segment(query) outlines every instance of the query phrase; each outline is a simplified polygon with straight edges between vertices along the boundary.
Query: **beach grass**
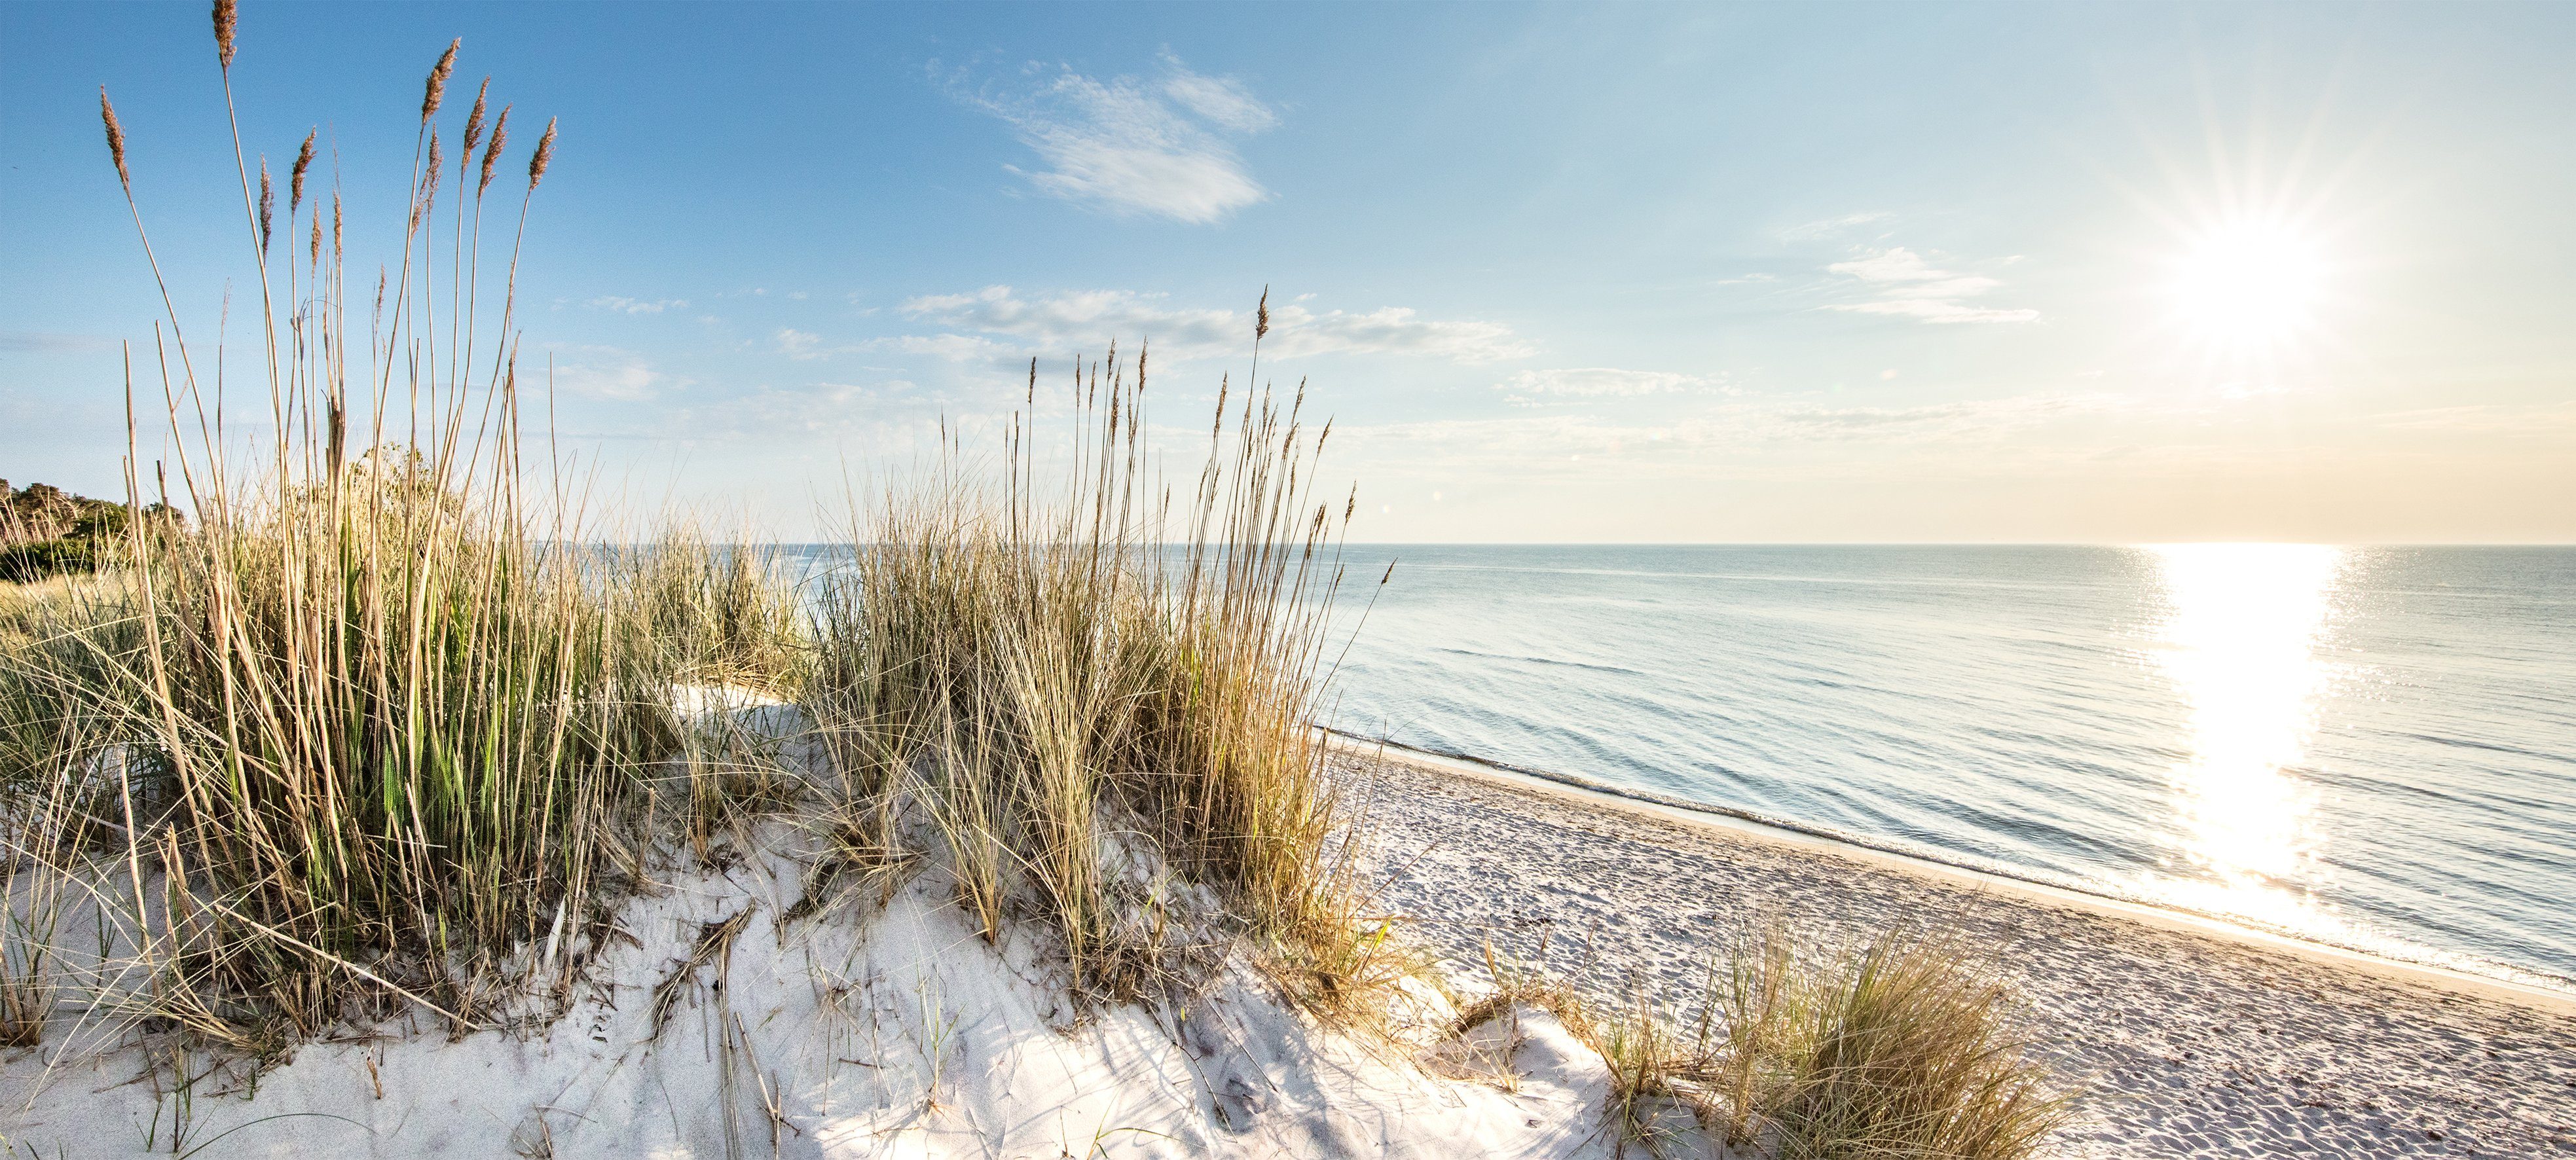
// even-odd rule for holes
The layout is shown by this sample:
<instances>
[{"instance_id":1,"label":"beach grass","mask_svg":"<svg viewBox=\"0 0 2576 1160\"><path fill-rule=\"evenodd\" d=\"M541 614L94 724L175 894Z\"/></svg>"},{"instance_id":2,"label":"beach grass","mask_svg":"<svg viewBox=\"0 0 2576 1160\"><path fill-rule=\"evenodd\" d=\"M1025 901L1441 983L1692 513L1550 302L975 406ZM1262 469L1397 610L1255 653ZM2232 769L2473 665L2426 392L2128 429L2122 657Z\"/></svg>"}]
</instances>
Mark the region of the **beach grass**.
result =
<instances>
[{"instance_id":1,"label":"beach grass","mask_svg":"<svg viewBox=\"0 0 2576 1160\"><path fill-rule=\"evenodd\" d=\"M554 151L551 128L528 159L525 187L492 192L507 124L478 97L449 174L437 115L456 55L452 45L426 81L399 274L378 293L364 338L347 326L341 197L305 196L315 143L308 137L291 171L282 231L271 172L240 164L245 236L255 266L266 408L245 460L205 379L216 372L175 310L156 331L157 400L127 406L137 431L154 411L180 439L153 486L176 489L193 522L128 521L109 581L16 599L5 656L7 782L20 802L49 803L120 838L103 851L21 836L14 854L72 875L85 857L96 894L121 876L124 950L145 979L122 997L211 1041L258 1051L317 1035L343 1018L414 1003L465 1027L480 1025L515 950L595 908L607 828L675 735L664 687L684 665L742 651L713 622L670 623L668 567L601 566L560 486L538 497L523 472L513 313L516 261L480 277L485 202L518 192L521 222ZM101 94L112 159L149 259L122 123ZM235 26L224 3L215 20L228 109ZM144 490L136 453L126 463L130 508Z\"/></svg>"},{"instance_id":2,"label":"beach grass","mask_svg":"<svg viewBox=\"0 0 2576 1160\"><path fill-rule=\"evenodd\" d=\"M1838 1160L1845 1157L1930 1156L2001 1160L2029 1156L2076 1114L2078 1090L2053 1078L2009 984L1988 955L1948 934L1898 927L1843 949L1804 947L1785 928L1772 925L1741 941L1718 980L1722 1035L1689 1055L1691 1072L1718 1093L1729 1143L1756 1145L1783 1160Z\"/></svg>"},{"instance_id":3,"label":"beach grass","mask_svg":"<svg viewBox=\"0 0 2576 1160\"><path fill-rule=\"evenodd\" d=\"M1531 1008L1548 1011L1572 1036L1600 1053L1608 1075L1602 1118L1620 1145L1663 1156L1681 1133L1667 1113L1678 1113L1741 1155L1781 1160L1857 1160L1892 1157L2016 1160L2032 1156L2076 1115L2081 1090L2054 1077L2011 987L1989 956L1952 935L1897 926L1850 945L1809 938L1777 923L1758 926L1709 968L1689 1019L1677 1019L1669 997L1641 987L1611 1003L1568 981L1484 949L1490 988L1459 1011L1452 1037Z\"/></svg>"},{"instance_id":4,"label":"beach grass","mask_svg":"<svg viewBox=\"0 0 2576 1160\"><path fill-rule=\"evenodd\" d=\"M1173 997L1239 947L1309 1013L1366 1025L1425 963L1372 908L1356 864L1361 805L1327 769L1320 733L1351 497L1315 494L1330 423L1310 429L1302 393L1220 385L1201 471L1177 494L1153 466L1145 351L1077 365L1067 391L1029 389L996 454L953 441L893 486L848 500L840 565L803 579L771 551L672 519L642 535L609 536L553 453L525 439L515 324L517 241L557 141L551 124L527 160L525 186L493 193L510 116L478 94L450 159L438 118L458 50L451 44L426 79L400 265L351 334L340 194L306 196L314 139L297 153L280 231L273 178L233 141L258 292L266 420L232 436L175 307L156 333L142 392L129 369L128 508L147 501L140 430L157 418L177 439L152 496L188 518L126 521L99 575L0 588L0 817L11 868L8 925L0 931L0 1046L41 1042L62 994L188 1045L267 1059L349 1023L425 1013L452 1034L548 1018L576 944L598 942L658 851L714 862L747 820L776 817L822 838L786 921L860 921L911 875L935 872L986 943L1031 932L1052 951L1077 1007ZM1676 1030L1648 1003L1605 1015L1562 986L1516 973L1457 1027L1538 1002L1605 1057L1619 1138L1655 1146L1658 1107L1675 1101L1734 1140L1784 1156L2022 1156L2065 1115L2002 1013L2009 995L1943 943L1890 936L1820 972L1776 939L1748 949L1712 986L1726 1019ZM734 695L793 705L804 724L793 739L731 724ZM484 207L516 193L508 260L485 273ZM150 263L122 123L101 95L110 153ZM215 19L227 110L236 31L226 2ZM71 927L93 946L78 972L63 965ZM791 740L820 754L802 766L782 756Z\"/></svg>"},{"instance_id":5,"label":"beach grass","mask_svg":"<svg viewBox=\"0 0 2576 1160\"><path fill-rule=\"evenodd\" d=\"M1326 433L1305 434L1297 404L1254 391L1221 398L1210 431L1211 461L1178 506L1147 469L1144 357L1129 363L1113 355L1078 376L1068 405L1079 436L1069 453L1045 454L1022 435L1008 441L998 472L953 450L870 506L855 506L852 565L821 582L808 706L836 755L843 817L857 849L901 850L901 801L914 799L930 821L960 901L994 939L1015 897L1041 918L1086 994L1135 995L1168 948L1170 900L1204 886L1231 926L1258 939L1321 1006L1366 983L1392 957L1375 953L1339 839L1351 819L1312 727L1323 679L1324 607L1339 580L1335 537L1348 513L1304 493Z\"/></svg>"},{"instance_id":6,"label":"beach grass","mask_svg":"<svg viewBox=\"0 0 2576 1160\"><path fill-rule=\"evenodd\" d=\"M1249 936L1320 1010L1349 1001L1391 962L1385 924L1362 922L1340 836L1348 820L1313 733L1333 535L1351 514L1307 495L1325 436L1266 391L1220 391L1207 468L1178 507L1147 467L1145 354L1076 370L1070 448L1037 446L1035 384L995 472L954 444L912 485L850 504L849 566L799 590L762 548L706 537L683 521L608 540L560 465L525 441L514 317L518 240L555 148L552 125L528 156L524 187L495 186L510 113L479 90L451 157L441 112L458 49L451 44L426 80L400 263L352 335L339 192L307 189L313 137L279 184L235 136L247 245L256 267L266 421L233 436L175 306L146 361L159 383L129 388L129 501L144 494L140 430L155 418L181 438L147 481L191 519L128 522L105 579L10 597L0 667L9 705L0 736L15 817L32 822L69 809L119 837L93 850L16 837L17 855L103 889L125 869L116 914L147 1014L219 1043L261 1052L318 1035L341 1019L419 1006L465 1030L500 1018L535 949L600 922L654 843L677 836L702 858L740 810L806 798L745 735L674 711L681 689L735 690L794 702L808 712L834 775L815 805L841 871L882 893L932 834L958 900L992 941L1027 915L1052 935L1081 994L1139 996L1213 939ZM157 279L122 122L101 94L111 159ZM484 209L519 193L506 259L485 272ZM224 3L215 20L227 109L237 25ZM42 975L41 956L9 959L11 979Z\"/></svg>"}]
</instances>

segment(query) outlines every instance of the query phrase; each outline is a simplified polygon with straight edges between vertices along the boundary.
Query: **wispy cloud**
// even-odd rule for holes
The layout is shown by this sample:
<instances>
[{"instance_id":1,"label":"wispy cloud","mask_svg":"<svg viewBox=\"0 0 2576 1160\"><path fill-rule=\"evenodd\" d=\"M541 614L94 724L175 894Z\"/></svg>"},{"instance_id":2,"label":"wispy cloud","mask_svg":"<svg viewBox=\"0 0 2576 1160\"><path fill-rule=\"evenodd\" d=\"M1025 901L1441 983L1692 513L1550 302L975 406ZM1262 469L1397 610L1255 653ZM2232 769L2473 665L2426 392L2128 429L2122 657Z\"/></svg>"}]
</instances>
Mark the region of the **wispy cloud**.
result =
<instances>
[{"instance_id":1,"label":"wispy cloud","mask_svg":"<svg viewBox=\"0 0 2576 1160\"><path fill-rule=\"evenodd\" d=\"M872 349L889 350L905 354L924 355L958 363L990 363L1015 362L1026 353L1009 344L977 336L958 334L940 334L923 336L900 336L872 341L869 345Z\"/></svg>"},{"instance_id":2,"label":"wispy cloud","mask_svg":"<svg viewBox=\"0 0 2576 1160\"><path fill-rule=\"evenodd\" d=\"M973 105L1007 122L1048 166L1034 172L1013 168L1042 192L1121 214L1157 216L1188 223L1211 223L1267 198L1268 192L1249 175L1230 141L1274 128L1278 114L1236 80L1197 74L1166 53L1164 76L1157 81L1122 75L1104 81L1064 69L1035 91L1012 93L986 89L961 95Z\"/></svg>"},{"instance_id":3,"label":"wispy cloud","mask_svg":"<svg viewBox=\"0 0 2576 1160\"><path fill-rule=\"evenodd\" d=\"M654 368L647 359L629 352L605 347L576 348L571 358L553 368L553 388L573 396L597 400L629 402L653 399L668 387L687 385L685 380L674 380Z\"/></svg>"},{"instance_id":4,"label":"wispy cloud","mask_svg":"<svg viewBox=\"0 0 2576 1160\"><path fill-rule=\"evenodd\" d=\"M822 353L820 335L791 328L781 328L773 334L773 341L781 353L793 358L808 359L821 357Z\"/></svg>"},{"instance_id":5,"label":"wispy cloud","mask_svg":"<svg viewBox=\"0 0 2576 1160\"><path fill-rule=\"evenodd\" d=\"M1820 407L1812 405L1781 407L1762 414L1760 428L1772 437L1814 440L1956 440L1998 436L2063 418L2107 412L2119 406L2113 398L2104 395L2039 393L1984 400L1970 400L1902 407Z\"/></svg>"},{"instance_id":6,"label":"wispy cloud","mask_svg":"<svg viewBox=\"0 0 2576 1160\"><path fill-rule=\"evenodd\" d=\"M1810 241L1839 236L1862 227L1890 220L1895 215L1884 211L1865 211L1800 224L1777 230L1775 235L1783 241Z\"/></svg>"},{"instance_id":7,"label":"wispy cloud","mask_svg":"<svg viewBox=\"0 0 2576 1160\"><path fill-rule=\"evenodd\" d=\"M1255 320L1248 311L1174 306L1161 295L1117 290L1068 291L1023 298L1007 286L991 286L975 293L916 297L900 304L899 313L916 320L972 333L1007 335L1047 347L1091 346L1115 339L1151 339L1155 350L1176 359L1240 353L1249 349ZM1318 312L1298 301L1273 308L1265 353L1289 358L1334 353L1403 353L1472 364L1529 356L1536 351L1502 322L1426 319L1410 308L1390 307L1364 312L1333 310Z\"/></svg>"},{"instance_id":8,"label":"wispy cloud","mask_svg":"<svg viewBox=\"0 0 2576 1160\"><path fill-rule=\"evenodd\" d=\"M1612 368L1561 368L1523 370L1496 384L1496 388L1516 397L1547 396L1562 398L1624 397L1671 393L1719 386L1720 380L1706 376L1667 372L1631 370Z\"/></svg>"},{"instance_id":9,"label":"wispy cloud","mask_svg":"<svg viewBox=\"0 0 2576 1160\"><path fill-rule=\"evenodd\" d=\"M1865 301L1831 304L1825 309L1909 317L1932 323L2017 323L2034 321L2041 317L2036 309L1983 307L1964 300L1983 295L2003 284L1994 278L1939 269L1921 255L1902 246L1890 249L1866 251L1861 257L1828 265L1827 270L1856 280L1875 296Z\"/></svg>"},{"instance_id":10,"label":"wispy cloud","mask_svg":"<svg viewBox=\"0 0 2576 1160\"><path fill-rule=\"evenodd\" d=\"M1256 134L1275 127L1279 121L1275 111L1252 95L1240 82L1230 78L1214 78L1190 72L1176 56L1166 53L1163 59L1170 72L1162 85L1163 95L1209 122L1234 133Z\"/></svg>"},{"instance_id":11,"label":"wispy cloud","mask_svg":"<svg viewBox=\"0 0 2576 1160\"><path fill-rule=\"evenodd\" d=\"M0 333L0 350L16 353L72 353L115 350L119 346L116 339L104 336L76 334L13 331Z\"/></svg>"},{"instance_id":12,"label":"wispy cloud","mask_svg":"<svg viewBox=\"0 0 2576 1160\"><path fill-rule=\"evenodd\" d=\"M1713 453L1818 451L1837 443L1951 452L1963 445L2003 448L2018 434L2054 423L2123 412L2126 403L2109 395L2038 393L1906 407L1836 407L1808 399L1751 399L1724 401L1656 422L1619 422L1592 415L1537 413L1498 418L1345 425L1336 429L1335 442L1347 441L1364 457L1416 466L1475 467L1523 472L1545 464L1598 463L1606 456L1617 456L1619 464L1642 468L1659 461Z\"/></svg>"},{"instance_id":13,"label":"wispy cloud","mask_svg":"<svg viewBox=\"0 0 2576 1160\"><path fill-rule=\"evenodd\" d=\"M2422 433L2562 439L2570 432L2576 432L2576 402L2534 405L2477 404L2385 412L2372 418L2372 424L2386 430Z\"/></svg>"},{"instance_id":14,"label":"wispy cloud","mask_svg":"<svg viewBox=\"0 0 2576 1160\"><path fill-rule=\"evenodd\" d=\"M643 300L620 296L604 296L588 300L588 306L632 315L658 314L671 309L683 309L689 306L688 301L676 299L654 300Z\"/></svg>"}]
</instances>

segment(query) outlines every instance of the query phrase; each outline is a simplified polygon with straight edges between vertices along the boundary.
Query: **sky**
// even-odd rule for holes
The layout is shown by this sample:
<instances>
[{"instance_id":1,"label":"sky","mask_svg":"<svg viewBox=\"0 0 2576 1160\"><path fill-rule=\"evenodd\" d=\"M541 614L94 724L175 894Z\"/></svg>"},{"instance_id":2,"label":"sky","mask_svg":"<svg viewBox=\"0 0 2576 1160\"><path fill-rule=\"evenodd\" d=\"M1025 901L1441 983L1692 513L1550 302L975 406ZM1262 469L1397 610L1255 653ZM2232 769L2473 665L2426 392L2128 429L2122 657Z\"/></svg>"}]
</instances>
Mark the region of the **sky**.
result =
<instances>
[{"instance_id":1,"label":"sky","mask_svg":"<svg viewBox=\"0 0 2576 1160\"><path fill-rule=\"evenodd\" d=\"M1246 376L1261 294L1273 312L1258 374L1334 420L1326 487L1358 486L1354 539L1405 542L2576 542L2576 7L2565 5L2172 5L311 5L246 1L232 83L244 147L282 171L309 129L347 202L354 330L379 263L398 262L423 75L452 37L463 41L440 127L450 144L478 84L514 108L508 174L552 117L560 148L529 212L516 292L522 376L552 381L552 444L623 504L734 512L782 539L819 535L854 480L918 460L944 425L980 440L1021 401L1036 357L1042 416L1057 416L1075 358L1151 343L1151 414L1174 463L1198 454L1222 376ZM193 343L220 332L236 391L257 380L257 288L204 3L0 5L0 476L117 495L125 440L119 342L147 351L163 307L102 141L100 85L124 123L135 197ZM505 177L488 212L484 293L496 290L517 188ZM264 404L234 394L231 431L256 432Z\"/></svg>"}]
</instances>

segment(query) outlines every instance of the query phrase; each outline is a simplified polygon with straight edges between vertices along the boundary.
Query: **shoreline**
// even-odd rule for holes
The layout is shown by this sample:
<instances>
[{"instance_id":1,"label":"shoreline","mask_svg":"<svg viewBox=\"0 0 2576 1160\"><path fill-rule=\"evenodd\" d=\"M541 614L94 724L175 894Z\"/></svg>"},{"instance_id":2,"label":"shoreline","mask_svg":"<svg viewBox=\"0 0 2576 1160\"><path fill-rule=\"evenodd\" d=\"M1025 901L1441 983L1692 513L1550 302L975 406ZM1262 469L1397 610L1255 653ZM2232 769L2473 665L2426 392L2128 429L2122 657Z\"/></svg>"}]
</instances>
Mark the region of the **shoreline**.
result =
<instances>
[{"instance_id":1,"label":"shoreline","mask_svg":"<svg viewBox=\"0 0 2576 1160\"><path fill-rule=\"evenodd\" d=\"M1371 745L1339 742L1325 759L1370 812L1358 854L1373 910L1400 923L1407 940L1464 986L1486 978L1489 963L1562 981L1610 1011L1647 1003L1685 1025L1709 1006L1713 976L1742 938L1776 926L1821 956L1896 929L1952 935L2014 994L2013 1005L2052 1070L2085 1093L2083 1119L2043 1153L2055 1157L2576 1155L2576 1009L2477 981L2349 954L2081 893L2051 890L1734 819Z\"/></svg>"},{"instance_id":2,"label":"shoreline","mask_svg":"<svg viewBox=\"0 0 2576 1160\"><path fill-rule=\"evenodd\" d=\"M1460 773L1521 789L1551 794L1586 806L1627 810L1689 825L1705 826L1786 846L1827 852L1941 881L2076 907L2162 929L2211 936L2471 997L2517 1004L2548 1014L2576 1017L2576 992L2432 963L2419 962L2281 933L2212 914L2160 905L2101 891L2043 881L1876 845L1821 828L1767 818L1745 811L1611 784L1596 779L1429 750L1326 728L1321 730L1330 749L1378 761L1398 762L1443 773Z\"/></svg>"}]
</instances>

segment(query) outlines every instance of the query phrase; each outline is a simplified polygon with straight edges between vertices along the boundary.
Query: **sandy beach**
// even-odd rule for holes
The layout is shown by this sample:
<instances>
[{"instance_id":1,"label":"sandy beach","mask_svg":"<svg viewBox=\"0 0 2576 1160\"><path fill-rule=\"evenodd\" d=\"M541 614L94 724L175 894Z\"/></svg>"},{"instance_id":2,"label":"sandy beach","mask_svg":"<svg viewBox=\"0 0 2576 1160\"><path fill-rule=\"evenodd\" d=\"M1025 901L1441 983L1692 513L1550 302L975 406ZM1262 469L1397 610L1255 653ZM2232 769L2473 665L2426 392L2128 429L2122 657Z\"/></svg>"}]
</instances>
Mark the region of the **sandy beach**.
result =
<instances>
[{"instance_id":1,"label":"sandy beach","mask_svg":"<svg viewBox=\"0 0 2576 1160\"><path fill-rule=\"evenodd\" d=\"M1868 852L1766 835L1603 795L1345 746L1336 760L1345 776L1374 790L1369 859L1381 909L1406 916L1409 929L1461 979L1483 975L1484 946L1574 981L1603 1002L1628 1001L1644 987L1673 1011L1695 1007L1710 957L1747 926L1773 918L1831 938L1901 923L1948 924L1997 947L2067 1072L2086 1078L2093 1093L2085 1123L2062 1138L2060 1152L2077 1156L2576 1156L2576 1013L2545 996L2523 997L2396 968L2380 969L2182 923L2147 923L2079 902L1986 887Z\"/></svg>"},{"instance_id":2,"label":"sandy beach","mask_svg":"<svg viewBox=\"0 0 2576 1160\"><path fill-rule=\"evenodd\" d=\"M66 1005L39 1048L0 1054L0 1129L13 1143L92 1156L216 1144L227 1154L669 1156L1238 1155L1615 1157L1624 1151L1605 1121L1604 1059L1537 1008L1454 1040L1445 1030L1458 1008L1426 987L1411 987L1389 1040L1355 1040L1299 1012L1239 961L1183 993L1083 1014L1070 1006L1043 941L1022 932L988 946L957 905L951 871L925 869L881 906L809 923L790 919L820 850L792 825L744 829L712 863L670 852L612 927L586 935L518 1019L459 1036L420 1014L327 1036L262 1065L218 1053L154 1056L146 1039ZM1999 950L2061 1070L2090 1088L2083 1119L2042 1153L2059 1156L2538 1156L2576 1151L2576 1014L2552 998L2481 994L2474 983L2363 963L1956 876L1955 872L1497 772L1340 746L1329 759L1341 783L1369 794L1363 856L1375 911L1394 914L1455 996L1485 989L1485 949L1571 982L1609 1010L1648 994L1673 1018L1693 1016L1708 964L1735 933L1770 918L1828 940L1903 922L1949 926ZM693 714L741 712L751 727L794 734L802 723L777 705L689 705ZM1668 1155L1725 1154L1669 1108Z\"/></svg>"},{"instance_id":3,"label":"sandy beach","mask_svg":"<svg viewBox=\"0 0 2576 1160\"><path fill-rule=\"evenodd\" d=\"M562 1160L2077 1160L2237 1157L2576 1157L2576 508L2576 277L2576 5L1575 4L651 4L104 5L0 4L8 277L0 287L0 1159L486 1156Z\"/></svg>"}]
</instances>

